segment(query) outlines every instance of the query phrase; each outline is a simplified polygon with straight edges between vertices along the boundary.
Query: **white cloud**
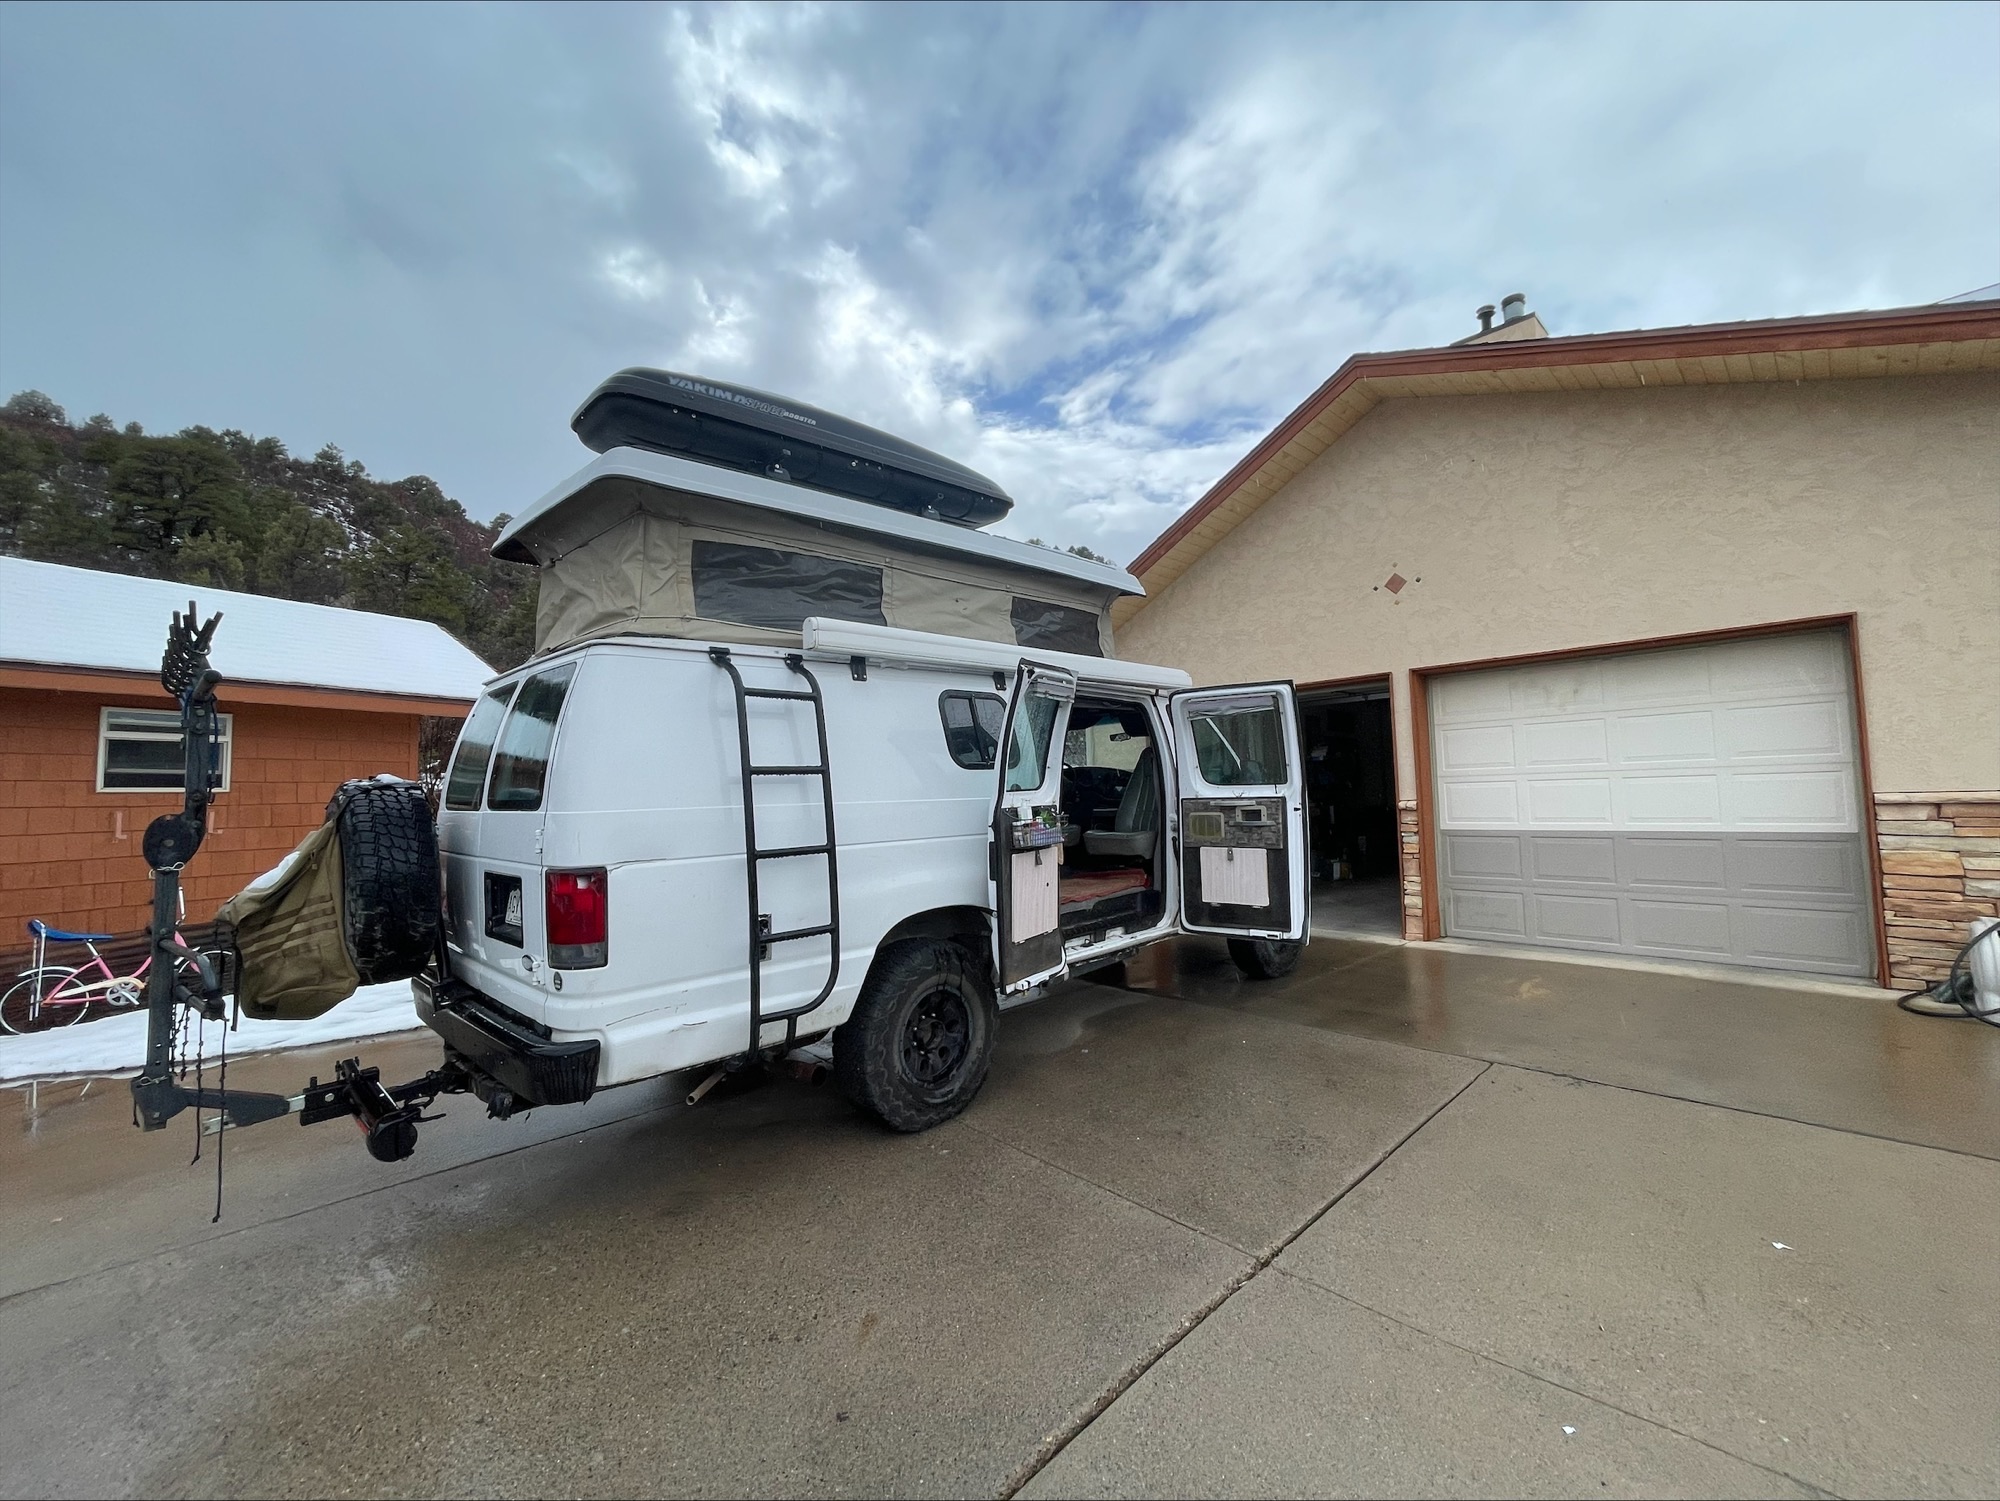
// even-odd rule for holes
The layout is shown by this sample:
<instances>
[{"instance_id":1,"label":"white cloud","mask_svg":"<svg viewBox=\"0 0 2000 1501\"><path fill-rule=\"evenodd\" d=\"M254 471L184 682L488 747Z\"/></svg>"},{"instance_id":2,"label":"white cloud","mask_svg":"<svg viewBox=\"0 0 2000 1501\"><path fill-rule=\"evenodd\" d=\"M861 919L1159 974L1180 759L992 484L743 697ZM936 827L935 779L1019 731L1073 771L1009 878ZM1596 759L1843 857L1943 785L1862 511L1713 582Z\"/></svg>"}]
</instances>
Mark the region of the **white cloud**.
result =
<instances>
[{"instance_id":1,"label":"white cloud","mask_svg":"<svg viewBox=\"0 0 2000 1501\"><path fill-rule=\"evenodd\" d=\"M1020 503L1005 529L1130 557L1352 352L1440 343L1471 330L1473 306L1520 289L1559 333L1927 301L2000 277L2000 9L1952 7L911 8L810 6L420 9L393 14L358 10L130 10L110 29L83 11L16 8L0 58L0 386L46 388L74 410L274 431L307 449L331 438L381 471L427 470L481 514L518 506L582 457L563 420L592 382L628 363L672 364L782 392L896 431L992 474Z\"/></svg>"}]
</instances>

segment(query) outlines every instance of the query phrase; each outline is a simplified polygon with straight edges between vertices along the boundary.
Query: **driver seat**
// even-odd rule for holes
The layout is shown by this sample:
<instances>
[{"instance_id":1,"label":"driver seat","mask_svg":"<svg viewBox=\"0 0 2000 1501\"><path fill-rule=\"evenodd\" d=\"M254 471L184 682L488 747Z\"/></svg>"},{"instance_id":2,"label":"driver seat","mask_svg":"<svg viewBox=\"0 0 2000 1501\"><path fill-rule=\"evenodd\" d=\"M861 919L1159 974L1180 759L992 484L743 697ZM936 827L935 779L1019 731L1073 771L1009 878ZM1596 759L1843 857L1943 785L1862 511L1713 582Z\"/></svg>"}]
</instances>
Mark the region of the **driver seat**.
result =
<instances>
[{"instance_id":1,"label":"driver seat","mask_svg":"<svg viewBox=\"0 0 2000 1501\"><path fill-rule=\"evenodd\" d=\"M1156 848L1161 820L1161 777L1155 748L1149 745L1142 753L1122 793L1111 830L1086 830L1083 837L1086 849L1092 855L1141 859L1151 859Z\"/></svg>"}]
</instances>

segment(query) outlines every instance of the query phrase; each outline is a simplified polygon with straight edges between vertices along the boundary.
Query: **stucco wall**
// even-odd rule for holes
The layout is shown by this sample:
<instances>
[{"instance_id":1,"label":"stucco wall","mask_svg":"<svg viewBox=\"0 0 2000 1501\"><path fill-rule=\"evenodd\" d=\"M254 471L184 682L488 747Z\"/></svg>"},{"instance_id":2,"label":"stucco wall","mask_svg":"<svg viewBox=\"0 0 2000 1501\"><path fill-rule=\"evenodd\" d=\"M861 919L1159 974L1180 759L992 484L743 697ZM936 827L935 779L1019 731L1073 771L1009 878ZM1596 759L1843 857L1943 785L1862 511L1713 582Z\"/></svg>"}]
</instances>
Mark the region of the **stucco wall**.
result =
<instances>
[{"instance_id":1,"label":"stucco wall","mask_svg":"<svg viewBox=\"0 0 2000 1501\"><path fill-rule=\"evenodd\" d=\"M11 953L29 943L24 922L37 915L57 926L121 933L140 931L148 922L151 884L140 848L148 821L181 805L179 796L95 791L99 709L108 705L158 709L169 704L161 695L88 694L0 688L0 952ZM225 703L224 711L234 715L231 788L213 804L212 833L184 876L189 921L208 921L222 901L276 862L322 820L326 800L343 779L385 772L416 775L418 716Z\"/></svg>"},{"instance_id":2,"label":"stucco wall","mask_svg":"<svg viewBox=\"0 0 2000 1501\"><path fill-rule=\"evenodd\" d=\"M1301 682L1394 672L1400 785L1407 798L1415 785L1406 669L1855 611L1877 792L2000 789L2000 375L1979 375L1385 401L1117 632L1120 656L1187 668L1199 683L1289 676ZM1414 581L1397 596L1378 588L1394 571Z\"/></svg>"}]
</instances>

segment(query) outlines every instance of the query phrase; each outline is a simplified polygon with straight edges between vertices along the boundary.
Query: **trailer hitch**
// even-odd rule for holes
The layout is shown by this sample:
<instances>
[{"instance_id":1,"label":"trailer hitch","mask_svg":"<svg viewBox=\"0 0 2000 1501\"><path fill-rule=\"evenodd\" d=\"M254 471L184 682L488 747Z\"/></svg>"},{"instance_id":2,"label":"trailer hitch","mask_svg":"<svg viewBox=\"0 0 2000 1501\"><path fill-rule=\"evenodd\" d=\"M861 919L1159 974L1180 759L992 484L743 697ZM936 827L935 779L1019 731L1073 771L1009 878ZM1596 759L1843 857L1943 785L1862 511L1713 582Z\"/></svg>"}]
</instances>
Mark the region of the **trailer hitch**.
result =
<instances>
[{"instance_id":1,"label":"trailer hitch","mask_svg":"<svg viewBox=\"0 0 2000 1501\"><path fill-rule=\"evenodd\" d=\"M302 1126L350 1116L364 1135L370 1155L385 1163L407 1159L414 1152L418 1124L443 1117L424 1113L440 1094L468 1091L472 1085L465 1071L450 1064L402 1085L384 1086L378 1067L362 1067L357 1058L337 1062L333 1081L322 1085L315 1075L297 1101Z\"/></svg>"},{"instance_id":2,"label":"trailer hitch","mask_svg":"<svg viewBox=\"0 0 2000 1501\"><path fill-rule=\"evenodd\" d=\"M443 1119L443 1115L425 1113L441 1094L470 1092L473 1083L468 1073L454 1062L400 1085L383 1085L378 1067L361 1067L358 1057L337 1062L333 1080L323 1083L315 1074L301 1093L293 1096L231 1094L236 1102L255 1102L248 1115L225 1108L220 1118L204 1123L204 1134L215 1135L225 1129L295 1114L305 1126L336 1119L352 1119L364 1136L369 1154L384 1163L405 1160L414 1153L418 1124ZM219 1091L204 1091L203 1105L219 1106Z\"/></svg>"}]
</instances>

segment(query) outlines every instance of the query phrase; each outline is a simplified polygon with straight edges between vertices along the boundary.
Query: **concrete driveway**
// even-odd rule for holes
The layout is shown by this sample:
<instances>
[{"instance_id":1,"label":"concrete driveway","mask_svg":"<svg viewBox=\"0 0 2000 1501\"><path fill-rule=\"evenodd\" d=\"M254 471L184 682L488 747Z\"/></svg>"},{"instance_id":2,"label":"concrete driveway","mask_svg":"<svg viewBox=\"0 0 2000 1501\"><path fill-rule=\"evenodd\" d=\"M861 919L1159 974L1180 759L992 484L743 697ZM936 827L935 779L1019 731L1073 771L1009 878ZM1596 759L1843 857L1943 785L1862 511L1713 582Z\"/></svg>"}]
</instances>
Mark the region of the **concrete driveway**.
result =
<instances>
[{"instance_id":1,"label":"concrete driveway","mask_svg":"<svg viewBox=\"0 0 2000 1501\"><path fill-rule=\"evenodd\" d=\"M224 1222L211 1228L213 1154L188 1167L191 1131L134 1132L123 1084L13 1090L0 1155L0 1493L35 1494L1195 1494L1993 1494L2000 1485L1994 1354L2000 1341L2000 1031L1902 1016L1881 999L1380 944L1320 941L1288 981L1245 984L1214 945L1189 942L1007 1015L992 1081L967 1116L923 1137L888 1136L825 1091L785 1082L688 1110L663 1083L500 1124L458 1101L405 1165L374 1164L347 1127L273 1125L234 1136ZM232 1066L231 1084L292 1089L336 1052ZM420 1073L435 1050L410 1040L360 1049L389 1072Z\"/></svg>"}]
</instances>

